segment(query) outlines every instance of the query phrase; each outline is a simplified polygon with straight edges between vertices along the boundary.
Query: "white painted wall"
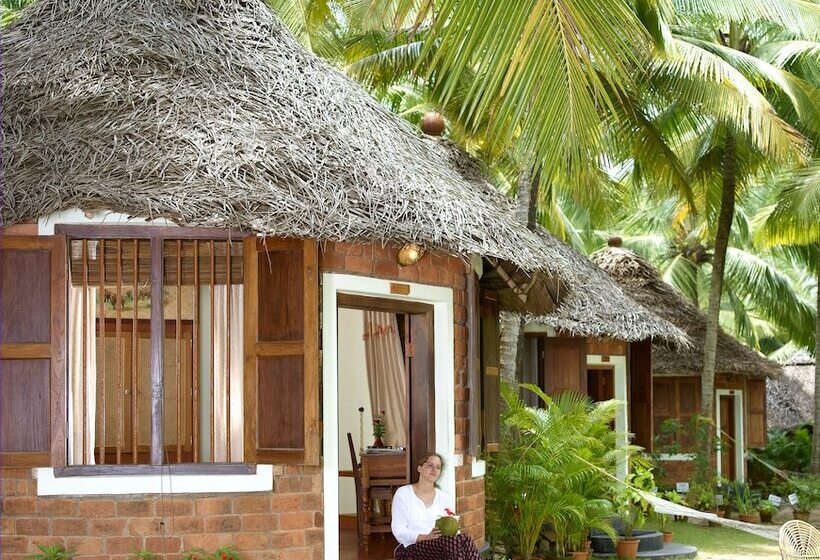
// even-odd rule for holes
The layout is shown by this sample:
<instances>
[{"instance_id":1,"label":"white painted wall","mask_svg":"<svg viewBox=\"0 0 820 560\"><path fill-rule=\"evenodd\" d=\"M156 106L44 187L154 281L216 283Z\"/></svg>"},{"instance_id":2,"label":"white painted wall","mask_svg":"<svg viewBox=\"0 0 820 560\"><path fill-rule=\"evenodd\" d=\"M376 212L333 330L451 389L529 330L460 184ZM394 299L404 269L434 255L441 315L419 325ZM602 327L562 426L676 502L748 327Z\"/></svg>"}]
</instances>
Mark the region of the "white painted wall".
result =
<instances>
[{"instance_id":1,"label":"white painted wall","mask_svg":"<svg viewBox=\"0 0 820 560\"><path fill-rule=\"evenodd\" d=\"M372 413L369 395L363 337L364 331L363 311L350 309L338 308L338 323L340 327L338 331L338 367L339 371L338 386L339 409L338 456L340 470L350 470L352 467L346 433L351 432L358 455L362 445L360 438L360 415L357 408L364 407L363 428L365 445L370 443ZM339 481L339 514L356 514L356 498L353 478L341 477Z\"/></svg>"}]
</instances>

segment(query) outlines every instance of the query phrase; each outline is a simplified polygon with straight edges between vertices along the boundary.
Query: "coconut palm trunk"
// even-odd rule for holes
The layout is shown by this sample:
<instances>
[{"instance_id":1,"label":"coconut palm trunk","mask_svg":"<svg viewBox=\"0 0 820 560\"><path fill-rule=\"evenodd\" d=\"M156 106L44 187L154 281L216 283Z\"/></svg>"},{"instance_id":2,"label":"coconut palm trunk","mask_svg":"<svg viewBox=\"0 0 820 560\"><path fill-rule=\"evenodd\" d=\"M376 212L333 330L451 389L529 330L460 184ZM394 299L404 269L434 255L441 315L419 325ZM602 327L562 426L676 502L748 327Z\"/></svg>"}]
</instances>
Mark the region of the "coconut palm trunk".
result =
<instances>
[{"instance_id":1,"label":"coconut palm trunk","mask_svg":"<svg viewBox=\"0 0 820 560\"><path fill-rule=\"evenodd\" d=\"M716 353L720 308L727 249L734 215L736 180L736 163L735 140L730 131L726 137L724 147L722 193L715 240L705 338L704 359L701 384L701 414L710 420L713 416L714 402L714 389L716 362Z\"/></svg>"},{"instance_id":2,"label":"coconut palm trunk","mask_svg":"<svg viewBox=\"0 0 820 560\"><path fill-rule=\"evenodd\" d=\"M814 411L814 422L811 467L812 472L816 474L820 473L820 429L817 428L820 426L820 360L818 360L818 349L820 349L820 263L816 263L816 268L815 273L817 278L816 301L815 332L815 388L814 398L815 402Z\"/></svg>"},{"instance_id":3,"label":"coconut palm trunk","mask_svg":"<svg viewBox=\"0 0 820 560\"><path fill-rule=\"evenodd\" d=\"M522 317L511 313L505 315L501 320L501 379L508 383L514 383L522 378L522 356L524 336L524 321ZM519 173L518 190L516 201L516 219L522 223L526 223L529 229L534 229L537 215L536 210L539 180L539 174L532 175L529 169L524 169Z\"/></svg>"}]
</instances>

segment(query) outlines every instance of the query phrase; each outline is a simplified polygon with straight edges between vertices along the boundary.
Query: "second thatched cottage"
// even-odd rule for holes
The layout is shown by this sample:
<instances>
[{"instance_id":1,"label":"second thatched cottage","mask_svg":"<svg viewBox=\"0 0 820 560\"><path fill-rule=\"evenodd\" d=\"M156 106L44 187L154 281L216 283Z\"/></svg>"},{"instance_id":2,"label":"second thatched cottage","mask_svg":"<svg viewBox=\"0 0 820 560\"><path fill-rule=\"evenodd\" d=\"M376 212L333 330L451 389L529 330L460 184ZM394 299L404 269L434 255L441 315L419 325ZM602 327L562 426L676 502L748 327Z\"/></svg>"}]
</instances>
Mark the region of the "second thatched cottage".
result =
<instances>
[{"instance_id":1,"label":"second thatched cottage","mask_svg":"<svg viewBox=\"0 0 820 560\"><path fill-rule=\"evenodd\" d=\"M592 255L591 260L612 277L632 299L684 331L692 342L690 347L671 348L660 343L651 346L652 390L650 413L642 425L633 427L636 432L642 430L656 437L663 437L679 444L681 453L664 458L669 482L688 480L693 465L685 453L695 444L687 432L687 422L700 411L700 377L703 361L706 319L704 314L671 286L664 282L655 268L632 251L622 248L619 238L612 238L609 247ZM766 379L778 377L782 368L721 331L718 337L714 406L717 435L721 442L721 451L717 466L718 474L730 480L744 480L746 471L745 449L766 446ZM664 433L664 420L676 420L679 427L671 433Z\"/></svg>"}]
</instances>

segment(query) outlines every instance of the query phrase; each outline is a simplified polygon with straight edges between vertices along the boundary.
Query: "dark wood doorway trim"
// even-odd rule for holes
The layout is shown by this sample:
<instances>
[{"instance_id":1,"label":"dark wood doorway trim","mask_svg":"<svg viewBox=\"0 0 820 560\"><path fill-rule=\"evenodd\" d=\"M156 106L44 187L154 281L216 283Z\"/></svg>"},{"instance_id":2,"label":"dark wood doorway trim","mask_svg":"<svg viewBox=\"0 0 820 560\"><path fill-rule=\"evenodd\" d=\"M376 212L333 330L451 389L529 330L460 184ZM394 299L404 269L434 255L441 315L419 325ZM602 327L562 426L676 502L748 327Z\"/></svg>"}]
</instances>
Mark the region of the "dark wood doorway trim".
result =
<instances>
[{"instance_id":1,"label":"dark wood doorway trim","mask_svg":"<svg viewBox=\"0 0 820 560\"><path fill-rule=\"evenodd\" d=\"M341 293L337 293L337 308L383 311L405 315L406 321L405 334L405 362L408 367L407 385L408 405L408 471L413 481L415 471L414 466L427 452L435 449L435 364L434 309L433 305L410 301L387 298L372 297Z\"/></svg>"}]
</instances>

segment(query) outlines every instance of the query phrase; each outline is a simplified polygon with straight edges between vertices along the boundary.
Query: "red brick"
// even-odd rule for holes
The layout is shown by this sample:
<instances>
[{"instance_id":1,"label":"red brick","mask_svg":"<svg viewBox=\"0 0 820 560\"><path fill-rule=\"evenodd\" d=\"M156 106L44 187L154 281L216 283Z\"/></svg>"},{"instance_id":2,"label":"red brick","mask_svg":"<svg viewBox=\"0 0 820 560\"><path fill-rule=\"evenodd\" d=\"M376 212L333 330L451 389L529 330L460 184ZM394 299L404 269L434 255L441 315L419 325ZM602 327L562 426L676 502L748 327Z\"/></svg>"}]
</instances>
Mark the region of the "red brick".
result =
<instances>
[{"instance_id":1,"label":"red brick","mask_svg":"<svg viewBox=\"0 0 820 560\"><path fill-rule=\"evenodd\" d=\"M308 510L318 510L322 509L323 502L322 499L322 495L313 493L314 494L307 494L303 496L302 501L303 509Z\"/></svg>"},{"instance_id":2,"label":"red brick","mask_svg":"<svg viewBox=\"0 0 820 560\"><path fill-rule=\"evenodd\" d=\"M30 515L36 513L36 498L28 497L3 497L3 515L6 516Z\"/></svg>"},{"instance_id":3,"label":"red brick","mask_svg":"<svg viewBox=\"0 0 820 560\"><path fill-rule=\"evenodd\" d=\"M86 535L88 531L88 524L87 520L76 518L54 518L52 521L52 533L56 535L63 535L67 536L80 535Z\"/></svg>"},{"instance_id":4,"label":"red brick","mask_svg":"<svg viewBox=\"0 0 820 560\"><path fill-rule=\"evenodd\" d=\"M199 517L174 517L170 521L166 520L166 527L169 532L173 534L185 534L200 533L204 532L204 525L203 518Z\"/></svg>"},{"instance_id":5,"label":"red brick","mask_svg":"<svg viewBox=\"0 0 820 560\"><path fill-rule=\"evenodd\" d=\"M164 537L160 536L145 537L145 549L159 553L164 555L170 553L180 551L182 541L180 537L172 536L168 536Z\"/></svg>"},{"instance_id":6,"label":"red brick","mask_svg":"<svg viewBox=\"0 0 820 560\"><path fill-rule=\"evenodd\" d=\"M49 519L45 518L17 518L15 524L15 530L18 535L46 535L50 534L49 525L50 527Z\"/></svg>"},{"instance_id":7,"label":"red brick","mask_svg":"<svg viewBox=\"0 0 820 560\"><path fill-rule=\"evenodd\" d=\"M135 550L141 550L143 547L143 539L140 537L128 536L130 537L110 537L105 540L105 545L106 551L110 554L128 554Z\"/></svg>"},{"instance_id":8,"label":"red brick","mask_svg":"<svg viewBox=\"0 0 820 560\"><path fill-rule=\"evenodd\" d=\"M46 514L50 516L63 516L67 517L76 515L77 509L77 501L70 499L41 499L38 505L38 509L41 514Z\"/></svg>"},{"instance_id":9,"label":"red brick","mask_svg":"<svg viewBox=\"0 0 820 560\"><path fill-rule=\"evenodd\" d=\"M81 501L79 504L79 516L82 517L96 518L105 517L113 517L115 514L115 509L114 502L110 500L96 500L92 501Z\"/></svg>"},{"instance_id":10,"label":"red brick","mask_svg":"<svg viewBox=\"0 0 820 560\"><path fill-rule=\"evenodd\" d=\"M128 534L135 536L144 536L157 534L161 531L160 518L136 518L128 521Z\"/></svg>"},{"instance_id":11,"label":"red brick","mask_svg":"<svg viewBox=\"0 0 820 560\"><path fill-rule=\"evenodd\" d=\"M182 545L184 550L188 550L198 548L208 551L212 551L221 546L221 535L184 535L182 538Z\"/></svg>"},{"instance_id":12,"label":"red brick","mask_svg":"<svg viewBox=\"0 0 820 560\"><path fill-rule=\"evenodd\" d=\"M15 534L14 525L15 519L11 517L6 516L2 516L0 519L0 535L6 536Z\"/></svg>"},{"instance_id":13,"label":"red brick","mask_svg":"<svg viewBox=\"0 0 820 560\"><path fill-rule=\"evenodd\" d=\"M154 505L153 501L141 500L127 500L123 501L117 501L116 506L117 516L123 517L150 516L154 516Z\"/></svg>"},{"instance_id":14,"label":"red brick","mask_svg":"<svg viewBox=\"0 0 820 560\"><path fill-rule=\"evenodd\" d=\"M324 252L321 257L321 266L322 270L331 270L335 271L344 269L345 254L340 253L330 251L332 252Z\"/></svg>"},{"instance_id":15,"label":"red brick","mask_svg":"<svg viewBox=\"0 0 820 560\"><path fill-rule=\"evenodd\" d=\"M438 279L438 283L444 286L452 286L454 282L454 275L452 271L446 267L438 268L438 272L439 276Z\"/></svg>"},{"instance_id":16,"label":"red brick","mask_svg":"<svg viewBox=\"0 0 820 560\"><path fill-rule=\"evenodd\" d=\"M157 516L190 516L194 514L194 506L192 500L180 499L163 499L156 502L155 508Z\"/></svg>"},{"instance_id":17,"label":"red brick","mask_svg":"<svg viewBox=\"0 0 820 560\"><path fill-rule=\"evenodd\" d=\"M314 526L314 517L312 512L300 512L294 512L284 513L280 515L280 529L284 530L309 528Z\"/></svg>"},{"instance_id":18,"label":"red brick","mask_svg":"<svg viewBox=\"0 0 820 560\"><path fill-rule=\"evenodd\" d=\"M245 531L274 530L278 529L278 514L263 513L258 514L248 514L242 515L242 530Z\"/></svg>"},{"instance_id":19,"label":"red brick","mask_svg":"<svg viewBox=\"0 0 820 560\"><path fill-rule=\"evenodd\" d=\"M24 496L31 495L31 481L23 479L4 479L0 481L0 491L4 497L19 496Z\"/></svg>"},{"instance_id":20,"label":"red brick","mask_svg":"<svg viewBox=\"0 0 820 560\"><path fill-rule=\"evenodd\" d=\"M238 515L229 515L225 516L213 516L205 518L205 533L234 533L239 531L241 527L241 517Z\"/></svg>"},{"instance_id":21,"label":"red brick","mask_svg":"<svg viewBox=\"0 0 820 560\"><path fill-rule=\"evenodd\" d=\"M125 528L128 520L124 518L112 518L110 519L94 519L89 521L89 534L99 536L121 536L125 534Z\"/></svg>"},{"instance_id":22,"label":"red brick","mask_svg":"<svg viewBox=\"0 0 820 560\"><path fill-rule=\"evenodd\" d=\"M247 513L262 513L271 511L271 500L269 495L257 495L253 496L245 496L234 499L233 504L233 509L234 513L242 514Z\"/></svg>"},{"instance_id":23,"label":"red brick","mask_svg":"<svg viewBox=\"0 0 820 560\"><path fill-rule=\"evenodd\" d=\"M278 550L288 548L304 546L305 540L305 536L304 532L298 531L290 531L288 532L279 532L271 534L271 548Z\"/></svg>"},{"instance_id":24,"label":"red brick","mask_svg":"<svg viewBox=\"0 0 820 560\"><path fill-rule=\"evenodd\" d=\"M323 527L324 523L323 512L315 512L314 515L314 527Z\"/></svg>"},{"instance_id":25,"label":"red brick","mask_svg":"<svg viewBox=\"0 0 820 560\"><path fill-rule=\"evenodd\" d=\"M413 282L418 281L419 272L418 271L418 267L414 265L405 267L401 267L399 270L398 279L402 280L411 281Z\"/></svg>"},{"instance_id":26,"label":"red brick","mask_svg":"<svg viewBox=\"0 0 820 560\"><path fill-rule=\"evenodd\" d=\"M28 552L29 541L29 537L25 536L8 536L3 538L2 545L2 550L4 558L5 558L6 553L24 553Z\"/></svg>"},{"instance_id":27,"label":"red brick","mask_svg":"<svg viewBox=\"0 0 820 560\"><path fill-rule=\"evenodd\" d=\"M302 509L302 498L301 494L274 494L271 500L272 509L274 512L295 511Z\"/></svg>"},{"instance_id":28,"label":"red brick","mask_svg":"<svg viewBox=\"0 0 820 560\"><path fill-rule=\"evenodd\" d=\"M269 548L270 544L270 533L264 532L251 532L249 533L240 533L235 536L235 545L238 550L261 550Z\"/></svg>"},{"instance_id":29,"label":"red brick","mask_svg":"<svg viewBox=\"0 0 820 560\"><path fill-rule=\"evenodd\" d=\"M105 542L103 538L83 536L81 537L71 537L66 540L66 548L74 551L78 553L78 555L95 554L102 554Z\"/></svg>"},{"instance_id":30,"label":"red brick","mask_svg":"<svg viewBox=\"0 0 820 560\"><path fill-rule=\"evenodd\" d=\"M309 529L305 531L305 540L307 545L321 545L324 540L324 532L322 528L315 528L313 529Z\"/></svg>"},{"instance_id":31,"label":"red brick","mask_svg":"<svg viewBox=\"0 0 820 560\"><path fill-rule=\"evenodd\" d=\"M24 468L2 468L2 479L25 479L32 480L32 470Z\"/></svg>"},{"instance_id":32,"label":"red brick","mask_svg":"<svg viewBox=\"0 0 820 560\"><path fill-rule=\"evenodd\" d=\"M372 273L373 263L371 257L362 257L349 255L345 257L345 270L352 273L366 274L369 275Z\"/></svg>"},{"instance_id":33,"label":"red brick","mask_svg":"<svg viewBox=\"0 0 820 560\"><path fill-rule=\"evenodd\" d=\"M288 560L313 560L313 548L301 548L299 549L292 549L288 550L285 556Z\"/></svg>"},{"instance_id":34,"label":"red brick","mask_svg":"<svg viewBox=\"0 0 820 560\"><path fill-rule=\"evenodd\" d=\"M214 498L205 498L197 500L195 507L196 515L222 515L232 513L232 502L230 498L224 497L216 497Z\"/></svg>"},{"instance_id":35,"label":"red brick","mask_svg":"<svg viewBox=\"0 0 820 560\"><path fill-rule=\"evenodd\" d=\"M431 266L423 266L415 265L419 266L418 273L418 277L419 281L428 284L434 284L438 282L439 278L439 268Z\"/></svg>"},{"instance_id":36,"label":"red brick","mask_svg":"<svg viewBox=\"0 0 820 560\"><path fill-rule=\"evenodd\" d=\"M373 276L386 279L394 279L398 278L399 272L399 265L394 261L390 262L386 261L375 262L373 266Z\"/></svg>"}]
</instances>

